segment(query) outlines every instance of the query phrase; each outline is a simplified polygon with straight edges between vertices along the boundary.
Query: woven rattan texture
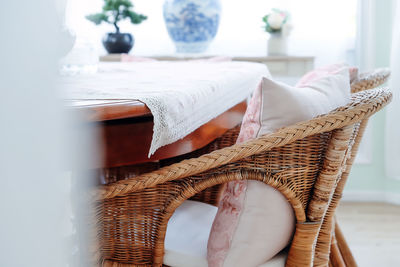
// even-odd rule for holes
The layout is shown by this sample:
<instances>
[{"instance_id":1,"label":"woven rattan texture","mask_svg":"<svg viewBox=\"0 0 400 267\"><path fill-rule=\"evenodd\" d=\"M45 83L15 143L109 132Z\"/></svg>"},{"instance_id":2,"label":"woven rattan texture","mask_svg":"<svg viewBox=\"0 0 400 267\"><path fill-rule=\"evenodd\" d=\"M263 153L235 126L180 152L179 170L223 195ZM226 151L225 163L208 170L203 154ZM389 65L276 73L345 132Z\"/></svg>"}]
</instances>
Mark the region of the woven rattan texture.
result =
<instances>
[{"instance_id":1,"label":"woven rattan texture","mask_svg":"<svg viewBox=\"0 0 400 267\"><path fill-rule=\"evenodd\" d=\"M316 246L315 257L313 262L314 266L326 266L328 260L330 260L329 264L336 266L356 266L354 259L343 237L340 239L340 243L336 241L335 232L339 227L335 221L334 216L337 207L342 196L342 193L357 153L359 145L368 122L368 118L367 118L354 125L353 132L350 143L351 149L348 154L346 162L344 166L342 175L338 177L337 183L334 193L329 200L330 201L328 209L326 212L318 237ZM378 69L372 72L361 74L357 80L352 85L352 93L368 90L383 85L388 79L390 75L390 71L387 69Z\"/></svg>"},{"instance_id":2,"label":"woven rattan texture","mask_svg":"<svg viewBox=\"0 0 400 267\"><path fill-rule=\"evenodd\" d=\"M352 93L354 93L370 89L375 88L382 85L387 82L387 81L390 76L390 70L385 68L380 68L382 69L377 69L371 72L368 72L360 74L358 78L351 84Z\"/></svg>"},{"instance_id":3,"label":"woven rattan texture","mask_svg":"<svg viewBox=\"0 0 400 267\"><path fill-rule=\"evenodd\" d=\"M174 180L193 175L233 162L243 159L250 156L263 153L275 147L280 147L312 135L324 132L328 132L345 126L354 124L370 116L382 108L391 98L391 94L386 90L381 89L377 90L369 90L357 93L352 96L352 101L346 106L338 109L326 115L318 117L309 121L297 123L289 127L285 127L274 133L260 137L242 144L237 144L230 147L218 150L194 159L185 160L179 163L162 168L159 170L130 179L119 181L110 185L100 187L94 192L94 196L98 198L110 198L139 190L143 188L149 188L168 181Z\"/></svg>"},{"instance_id":4,"label":"woven rattan texture","mask_svg":"<svg viewBox=\"0 0 400 267\"><path fill-rule=\"evenodd\" d=\"M233 180L244 179L258 180L274 187L286 197L294 209L297 220L296 232L291 246L286 266L311 266L315 262L315 266L327 266L333 226L332 217L341 194L341 186L351 166L355 153L350 149L358 147L360 123L385 106L391 99L391 93L385 89L364 90L373 85L382 84L384 80L378 71L367 77L379 77L374 83L365 78L360 79L363 85L352 84L352 88L364 88L360 92L353 94L351 103L328 114L311 120L280 129L276 132L242 144L232 145L236 141L237 129L230 131L227 136L228 141L215 145L216 151L194 158L187 159L175 164L169 165L149 173L142 174L98 188L94 193L97 205L100 247L104 266L161 266L164 252L164 239L168 220L175 210L184 200L193 197L206 202L215 203L219 190L210 191L206 194L198 194L207 189Z\"/></svg>"}]
</instances>

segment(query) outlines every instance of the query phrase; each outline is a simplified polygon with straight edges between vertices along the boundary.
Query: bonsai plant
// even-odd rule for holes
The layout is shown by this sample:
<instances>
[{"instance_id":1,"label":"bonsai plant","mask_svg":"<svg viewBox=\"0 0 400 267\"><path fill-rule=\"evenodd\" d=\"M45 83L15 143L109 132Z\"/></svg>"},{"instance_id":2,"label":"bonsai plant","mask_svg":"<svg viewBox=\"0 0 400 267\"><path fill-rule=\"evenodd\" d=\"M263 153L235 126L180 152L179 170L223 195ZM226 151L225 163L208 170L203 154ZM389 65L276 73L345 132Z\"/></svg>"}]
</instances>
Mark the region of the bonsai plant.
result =
<instances>
[{"instance_id":1,"label":"bonsai plant","mask_svg":"<svg viewBox=\"0 0 400 267\"><path fill-rule=\"evenodd\" d=\"M129 19L132 24L140 24L142 21L147 19L147 16L137 13L133 11L133 3L129 0L104 0L104 5L101 13L92 14L85 17L89 20L99 26L102 22L114 25L115 29L115 33L108 33L104 36L103 40L103 44L108 53L128 53L132 48L134 44L134 39L132 35L128 33L121 33L118 24L121 20Z\"/></svg>"}]
</instances>

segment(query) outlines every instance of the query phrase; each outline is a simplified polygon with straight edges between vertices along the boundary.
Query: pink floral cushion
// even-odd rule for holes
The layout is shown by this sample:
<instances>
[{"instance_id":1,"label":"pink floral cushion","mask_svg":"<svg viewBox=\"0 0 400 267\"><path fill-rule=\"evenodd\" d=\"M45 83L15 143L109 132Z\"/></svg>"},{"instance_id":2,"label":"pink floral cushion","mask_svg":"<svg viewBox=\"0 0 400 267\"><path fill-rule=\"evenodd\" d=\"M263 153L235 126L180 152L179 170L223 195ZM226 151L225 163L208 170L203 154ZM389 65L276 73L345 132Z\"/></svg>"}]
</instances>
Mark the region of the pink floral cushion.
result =
<instances>
[{"instance_id":1,"label":"pink floral cushion","mask_svg":"<svg viewBox=\"0 0 400 267\"><path fill-rule=\"evenodd\" d=\"M243 119L239 135L236 143L242 143L248 140L256 138L261 126L260 115L261 110L262 106L262 97L261 99L262 91L262 83L260 83L254 92L253 96L249 103Z\"/></svg>"},{"instance_id":2,"label":"pink floral cushion","mask_svg":"<svg viewBox=\"0 0 400 267\"><path fill-rule=\"evenodd\" d=\"M258 266L266 262L289 244L295 228L295 219L294 212L284 196L276 190L269 186L257 181L234 181L229 182L222 193L218 211L212 227L208 243L208 266L213 267ZM344 64L335 64L307 74L300 80L297 86L293 87L264 78L262 82L255 91L246 111L241 128L237 143L241 143L288 125L325 113L348 102L350 95L350 88L349 77L352 72Z\"/></svg>"},{"instance_id":3,"label":"pink floral cushion","mask_svg":"<svg viewBox=\"0 0 400 267\"><path fill-rule=\"evenodd\" d=\"M242 180L240 181L234 181L227 184L222 195L216 219L214 220L208 244L208 266L222 266L231 245L232 238L237 226L244 202L245 194L247 187L247 181ZM262 83L260 83L254 93L249 103L245 114L243 120L237 143L241 143L256 137L260 128L261 97Z\"/></svg>"},{"instance_id":4,"label":"pink floral cushion","mask_svg":"<svg viewBox=\"0 0 400 267\"><path fill-rule=\"evenodd\" d=\"M287 245L291 238L295 222L293 210L284 197L277 191L271 187L256 181L239 180L227 183L221 198L217 214L213 224L208 243L208 251L207 258L209 267L236 266L258 266L266 262L279 252L283 248ZM262 109L262 83L260 83L253 95L244 116L237 142L241 143L256 138L259 133L261 125L261 118L260 113ZM252 233L246 233L246 228L250 225L256 228L264 228L271 240L259 240L267 246L248 247L244 250L240 243L246 243L238 232L244 233L245 238L252 236L253 241L259 233L256 231ZM281 227L278 231L273 227L268 229L265 220L253 220L252 214L256 211L263 213L267 213L277 221ZM262 202L265 205L256 205L259 207L251 207L251 205L245 205L249 203L256 203ZM249 186L251 195L246 197ZM244 220L247 216L251 220ZM233 242L235 235L237 239ZM250 253L255 255L249 255L246 251Z\"/></svg>"}]
</instances>

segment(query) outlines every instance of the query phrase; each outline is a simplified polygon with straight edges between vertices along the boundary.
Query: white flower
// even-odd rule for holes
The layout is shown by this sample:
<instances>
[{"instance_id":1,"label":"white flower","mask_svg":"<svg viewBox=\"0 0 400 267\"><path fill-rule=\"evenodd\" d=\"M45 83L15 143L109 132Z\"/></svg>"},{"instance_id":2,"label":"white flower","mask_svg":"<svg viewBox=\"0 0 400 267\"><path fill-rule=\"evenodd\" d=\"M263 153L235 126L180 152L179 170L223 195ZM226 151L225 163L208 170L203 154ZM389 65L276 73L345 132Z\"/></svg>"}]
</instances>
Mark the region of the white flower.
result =
<instances>
[{"instance_id":1,"label":"white flower","mask_svg":"<svg viewBox=\"0 0 400 267\"><path fill-rule=\"evenodd\" d=\"M283 24L285 18L284 15L283 15L279 13L274 13L276 12L272 13L268 16L268 21L267 21L270 27L274 30L280 30Z\"/></svg>"}]
</instances>

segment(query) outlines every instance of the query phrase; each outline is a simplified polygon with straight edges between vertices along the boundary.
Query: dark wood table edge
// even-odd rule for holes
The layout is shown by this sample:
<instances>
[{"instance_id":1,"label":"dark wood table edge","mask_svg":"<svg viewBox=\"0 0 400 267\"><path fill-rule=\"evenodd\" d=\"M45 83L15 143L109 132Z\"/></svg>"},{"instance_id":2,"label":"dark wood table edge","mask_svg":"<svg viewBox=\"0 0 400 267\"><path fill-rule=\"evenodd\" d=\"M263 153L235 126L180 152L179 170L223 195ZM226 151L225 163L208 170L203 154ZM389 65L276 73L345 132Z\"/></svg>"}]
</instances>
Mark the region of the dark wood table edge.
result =
<instances>
[{"instance_id":1,"label":"dark wood table edge","mask_svg":"<svg viewBox=\"0 0 400 267\"><path fill-rule=\"evenodd\" d=\"M96 99L91 100L70 100L68 101L79 103L78 105L69 106L69 108L79 112L82 114L84 120L95 122L98 122L114 120L130 118L144 117L148 117L152 116L150 109L142 102L138 100L94 100ZM96 104L85 104L85 102L89 103L95 101L100 102Z\"/></svg>"},{"instance_id":2,"label":"dark wood table edge","mask_svg":"<svg viewBox=\"0 0 400 267\"><path fill-rule=\"evenodd\" d=\"M197 129L183 138L171 144L160 147L149 159L148 154L152 138L153 124L153 117L140 117L127 119L103 121L99 123L100 129L103 133L103 140L105 155L103 163L100 167L115 167L147 163L175 157L190 153L204 147L228 131L241 123L247 107L247 102L243 101L201 126Z\"/></svg>"}]
</instances>

